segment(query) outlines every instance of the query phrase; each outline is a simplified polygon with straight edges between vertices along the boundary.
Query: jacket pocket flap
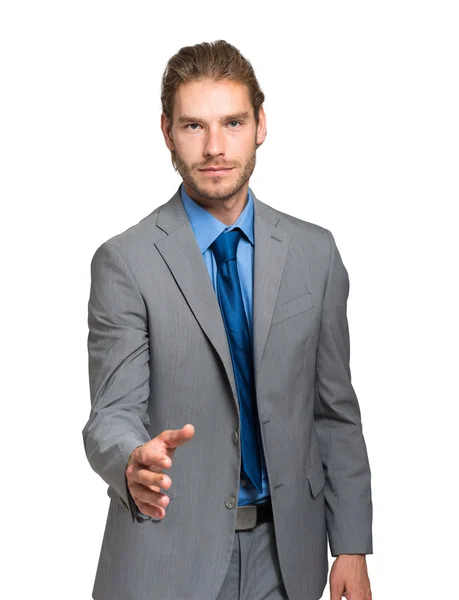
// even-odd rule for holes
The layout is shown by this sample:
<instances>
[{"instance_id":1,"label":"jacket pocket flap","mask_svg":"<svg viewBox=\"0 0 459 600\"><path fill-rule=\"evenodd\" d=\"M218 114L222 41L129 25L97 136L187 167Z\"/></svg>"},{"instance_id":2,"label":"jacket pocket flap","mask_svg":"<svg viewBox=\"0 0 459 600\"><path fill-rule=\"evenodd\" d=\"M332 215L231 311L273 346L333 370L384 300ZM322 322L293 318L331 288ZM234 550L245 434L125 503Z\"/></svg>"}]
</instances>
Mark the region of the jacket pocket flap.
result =
<instances>
[{"instance_id":1,"label":"jacket pocket flap","mask_svg":"<svg viewBox=\"0 0 459 600\"><path fill-rule=\"evenodd\" d=\"M323 487L325 483L325 475L321 459L318 459L311 468L307 474L307 477L313 497L315 497L319 494Z\"/></svg>"},{"instance_id":2,"label":"jacket pocket flap","mask_svg":"<svg viewBox=\"0 0 459 600\"><path fill-rule=\"evenodd\" d=\"M125 502L119 495L116 491L111 485L107 489L107 495L116 503L124 509L124 510L129 511L129 508Z\"/></svg>"},{"instance_id":3,"label":"jacket pocket flap","mask_svg":"<svg viewBox=\"0 0 459 600\"><path fill-rule=\"evenodd\" d=\"M284 304L279 305L275 307L271 324L274 324L287 319L305 311L313 307L314 305L312 295L311 293L307 293L292 300Z\"/></svg>"}]
</instances>

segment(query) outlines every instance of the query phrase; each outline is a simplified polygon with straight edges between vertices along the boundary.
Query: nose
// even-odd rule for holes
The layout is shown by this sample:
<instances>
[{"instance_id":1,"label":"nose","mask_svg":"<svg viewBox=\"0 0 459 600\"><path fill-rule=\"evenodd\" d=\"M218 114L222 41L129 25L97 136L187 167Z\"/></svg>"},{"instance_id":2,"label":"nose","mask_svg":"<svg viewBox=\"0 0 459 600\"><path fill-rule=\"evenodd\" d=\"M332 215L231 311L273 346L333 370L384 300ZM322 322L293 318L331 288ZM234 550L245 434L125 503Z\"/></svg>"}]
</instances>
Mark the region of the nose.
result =
<instances>
[{"instance_id":1,"label":"nose","mask_svg":"<svg viewBox=\"0 0 459 600\"><path fill-rule=\"evenodd\" d=\"M226 154L225 153L225 144L223 131L221 129L219 125L209 128L206 137L204 147L204 153L207 158Z\"/></svg>"}]
</instances>

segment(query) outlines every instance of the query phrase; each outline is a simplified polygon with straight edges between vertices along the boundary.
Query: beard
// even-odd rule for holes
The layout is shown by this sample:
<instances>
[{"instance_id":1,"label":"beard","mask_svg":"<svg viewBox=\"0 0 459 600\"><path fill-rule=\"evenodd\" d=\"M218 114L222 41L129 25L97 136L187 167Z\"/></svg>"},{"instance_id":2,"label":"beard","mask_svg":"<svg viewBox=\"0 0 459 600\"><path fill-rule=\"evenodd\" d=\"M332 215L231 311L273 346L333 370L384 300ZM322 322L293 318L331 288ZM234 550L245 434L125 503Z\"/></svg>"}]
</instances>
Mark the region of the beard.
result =
<instances>
[{"instance_id":1,"label":"beard","mask_svg":"<svg viewBox=\"0 0 459 600\"><path fill-rule=\"evenodd\" d=\"M241 173L236 182L232 183L224 183L225 176L221 177L215 176L218 180L215 184L213 178L209 176L209 183L205 186L197 180L193 173L193 169L185 162L176 150L172 151L176 167L184 182L194 191L196 195L204 200L213 201L226 201L232 198L238 194L249 180L254 170L256 163L256 155L257 145L255 144L251 154L243 167ZM206 166L229 166L240 167L240 164L232 165L216 165L212 163ZM199 168L205 168L205 165Z\"/></svg>"}]
</instances>

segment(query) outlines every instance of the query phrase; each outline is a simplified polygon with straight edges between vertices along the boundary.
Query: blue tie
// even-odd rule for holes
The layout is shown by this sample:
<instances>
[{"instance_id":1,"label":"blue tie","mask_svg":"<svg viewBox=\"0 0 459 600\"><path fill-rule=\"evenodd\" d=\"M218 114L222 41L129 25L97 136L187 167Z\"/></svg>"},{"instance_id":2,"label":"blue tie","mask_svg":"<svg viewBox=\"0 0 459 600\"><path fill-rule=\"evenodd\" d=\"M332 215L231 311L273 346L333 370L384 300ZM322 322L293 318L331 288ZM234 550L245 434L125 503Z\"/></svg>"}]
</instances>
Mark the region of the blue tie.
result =
<instances>
[{"instance_id":1,"label":"blue tie","mask_svg":"<svg viewBox=\"0 0 459 600\"><path fill-rule=\"evenodd\" d=\"M252 343L243 301L236 261L237 247L243 231L235 227L232 231L223 232L211 245L218 268L217 277L217 295L230 347L240 409L241 427L241 438L242 468L245 475L252 483L260 494L262 490L262 478L260 450L262 446L257 408L255 398Z\"/></svg>"}]
</instances>

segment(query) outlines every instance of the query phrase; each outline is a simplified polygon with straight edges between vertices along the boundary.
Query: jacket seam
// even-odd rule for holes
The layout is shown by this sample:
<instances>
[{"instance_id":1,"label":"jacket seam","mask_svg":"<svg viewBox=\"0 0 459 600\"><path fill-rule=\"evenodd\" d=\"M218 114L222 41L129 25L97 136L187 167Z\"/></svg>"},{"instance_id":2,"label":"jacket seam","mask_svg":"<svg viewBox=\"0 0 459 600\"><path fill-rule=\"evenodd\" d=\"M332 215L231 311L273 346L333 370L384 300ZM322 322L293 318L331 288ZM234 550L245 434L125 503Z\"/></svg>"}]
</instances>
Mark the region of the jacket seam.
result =
<instances>
[{"instance_id":1,"label":"jacket seam","mask_svg":"<svg viewBox=\"0 0 459 600\"><path fill-rule=\"evenodd\" d=\"M145 300L140 290L139 286L133 273L129 266L127 264L120 252L115 246L107 242L107 246L108 246L114 250L121 260L122 264L125 266L135 285L140 296L141 297L145 307L145 310L147 310Z\"/></svg>"},{"instance_id":2,"label":"jacket seam","mask_svg":"<svg viewBox=\"0 0 459 600\"><path fill-rule=\"evenodd\" d=\"M332 449L332 439L330 421L330 417L326 403L323 403L318 389L318 385L316 385L318 398L326 417L328 429L328 434L330 453L330 468L332 475L332 484L335 491L337 516L338 534L337 536L339 540L341 536L341 518L340 513L338 488L336 482L335 469L332 458L333 454ZM322 299L322 304L320 324L319 337L317 347L316 356L320 343L321 331L322 325L325 295L327 291L330 278L332 247L332 233L327 229L327 233L329 238L329 257L327 277L326 283ZM316 361L316 366L315 371L317 383L317 359Z\"/></svg>"}]
</instances>

